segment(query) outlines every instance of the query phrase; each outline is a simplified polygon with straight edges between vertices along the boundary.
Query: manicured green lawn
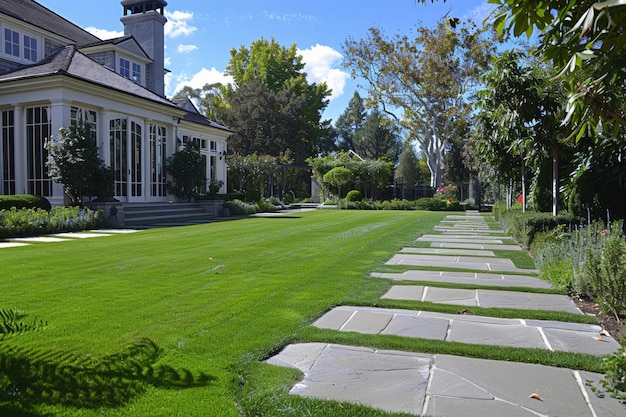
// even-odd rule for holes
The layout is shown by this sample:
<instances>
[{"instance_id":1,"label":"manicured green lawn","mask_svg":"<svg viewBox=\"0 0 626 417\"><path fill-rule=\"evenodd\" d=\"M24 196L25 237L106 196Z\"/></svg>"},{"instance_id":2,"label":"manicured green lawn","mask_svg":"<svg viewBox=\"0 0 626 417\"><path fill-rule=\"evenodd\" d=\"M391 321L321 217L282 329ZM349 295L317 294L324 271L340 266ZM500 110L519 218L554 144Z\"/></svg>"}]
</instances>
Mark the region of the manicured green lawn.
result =
<instances>
[{"instance_id":1,"label":"manicured green lawn","mask_svg":"<svg viewBox=\"0 0 626 417\"><path fill-rule=\"evenodd\" d=\"M276 414L275 407L285 402L296 408L293 415L303 415L306 408L314 415L338 415L339 409L350 415L383 415L375 411L329 402L306 400L283 396L297 372L258 363L286 343L305 338L308 325L332 306L348 302L374 303L390 283L367 276L403 246L438 223L447 213L320 210L299 215L270 218L253 218L186 227L148 230L133 234L36 245L0 250L0 308L18 309L28 315L24 320L42 319L49 325L41 331L21 335L0 342L0 415L54 416L202 416L291 415L287 411Z\"/></svg>"}]
</instances>

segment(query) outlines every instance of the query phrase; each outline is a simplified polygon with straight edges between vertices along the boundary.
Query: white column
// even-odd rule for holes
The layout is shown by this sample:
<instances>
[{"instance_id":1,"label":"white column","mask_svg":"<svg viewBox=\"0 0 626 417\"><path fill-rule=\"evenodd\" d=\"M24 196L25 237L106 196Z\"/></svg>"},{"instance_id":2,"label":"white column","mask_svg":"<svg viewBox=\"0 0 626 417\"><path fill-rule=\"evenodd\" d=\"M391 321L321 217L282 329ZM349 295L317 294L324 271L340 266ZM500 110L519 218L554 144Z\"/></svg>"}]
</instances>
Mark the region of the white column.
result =
<instances>
[{"instance_id":1,"label":"white column","mask_svg":"<svg viewBox=\"0 0 626 417\"><path fill-rule=\"evenodd\" d=\"M111 111L108 109L104 109L98 114L97 125L97 136L98 140L99 154L100 158L104 161L105 165L111 166L110 144L110 140L109 125L111 117Z\"/></svg>"},{"instance_id":2,"label":"white column","mask_svg":"<svg viewBox=\"0 0 626 417\"><path fill-rule=\"evenodd\" d=\"M14 115L15 161L15 172L16 194L26 194L27 188L27 159L26 136L24 109L21 105L16 105L13 107Z\"/></svg>"},{"instance_id":3,"label":"white column","mask_svg":"<svg viewBox=\"0 0 626 417\"><path fill-rule=\"evenodd\" d=\"M66 127L70 127L70 107L69 103L63 100L52 100L50 108L50 117L51 125L50 138L58 138L60 129ZM64 198L64 188L63 184L53 182L53 186L52 197L49 197L50 202L54 205L60 205L65 203Z\"/></svg>"}]
</instances>

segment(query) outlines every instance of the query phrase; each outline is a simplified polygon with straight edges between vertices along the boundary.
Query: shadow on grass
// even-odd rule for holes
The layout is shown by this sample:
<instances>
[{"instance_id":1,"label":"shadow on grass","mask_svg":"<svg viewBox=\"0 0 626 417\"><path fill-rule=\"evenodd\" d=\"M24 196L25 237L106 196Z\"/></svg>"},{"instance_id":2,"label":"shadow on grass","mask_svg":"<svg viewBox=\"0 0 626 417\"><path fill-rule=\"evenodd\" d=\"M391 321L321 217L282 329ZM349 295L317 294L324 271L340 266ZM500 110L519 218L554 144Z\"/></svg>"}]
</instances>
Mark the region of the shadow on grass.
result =
<instances>
[{"instance_id":1,"label":"shadow on grass","mask_svg":"<svg viewBox=\"0 0 626 417\"><path fill-rule=\"evenodd\" d=\"M0 416L42 417L52 414L43 414L39 410L46 406L60 406L81 409L96 409L120 406L141 394L149 387L175 389L205 386L212 382L215 378L203 373L195 374L185 369L178 369L165 365L155 365L160 356L160 349L152 341L144 339L119 354L97 359L90 358L78 359L69 354L14 348L0 348Z\"/></svg>"}]
</instances>

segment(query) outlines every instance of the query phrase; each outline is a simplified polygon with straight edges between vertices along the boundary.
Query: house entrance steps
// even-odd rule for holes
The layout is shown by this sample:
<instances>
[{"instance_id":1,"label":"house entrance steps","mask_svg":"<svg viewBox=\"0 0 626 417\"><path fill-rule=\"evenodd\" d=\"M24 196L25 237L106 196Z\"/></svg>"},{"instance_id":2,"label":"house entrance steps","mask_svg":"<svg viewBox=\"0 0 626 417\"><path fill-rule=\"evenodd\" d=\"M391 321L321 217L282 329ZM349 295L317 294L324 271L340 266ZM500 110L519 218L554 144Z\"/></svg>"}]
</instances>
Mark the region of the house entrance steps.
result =
<instances>
[{"instance_id":1,"label":"house entrance steps","mask_svg":"<svg viewBox=\"0 0 626 417\"><path fill-rule=\"evenodd\" d=\"M626 406L608 395L596 395L592 387L600 387L601 374L536 364L339 345L328 343L301 343L286 346L284 350L266 361L271 364L296 368L303 372L303 379L290 390L292 395L358 403L391 412L403 412L416 415L457 417L626 416ZM483 216L475 211L447 216L435 230L438 234L422 235L418 242L430 242L430 248L404 248L390 259L388 264L407 267L405 271L372 273L372 277L396 281L381 298L458 305L461 312L474 306L517 310L560 311L579 315L583 314L566 295L537 292L551 287L549 283L536 277L535 271L516 267L510 260L498 257L493 251L522 250L500 230L488 230ZM311 324L319 328L385 336L389 335L477 345L497 346L506 349L527 348L547 351L580 353L598 356L613 353L620 345L598 325L530 319L519 317L510 319L463 314L449 314L417 310L351 306L335 306ZM438 288L437 283L462 284L463 288Z\"/></svg>"}]
</instances>

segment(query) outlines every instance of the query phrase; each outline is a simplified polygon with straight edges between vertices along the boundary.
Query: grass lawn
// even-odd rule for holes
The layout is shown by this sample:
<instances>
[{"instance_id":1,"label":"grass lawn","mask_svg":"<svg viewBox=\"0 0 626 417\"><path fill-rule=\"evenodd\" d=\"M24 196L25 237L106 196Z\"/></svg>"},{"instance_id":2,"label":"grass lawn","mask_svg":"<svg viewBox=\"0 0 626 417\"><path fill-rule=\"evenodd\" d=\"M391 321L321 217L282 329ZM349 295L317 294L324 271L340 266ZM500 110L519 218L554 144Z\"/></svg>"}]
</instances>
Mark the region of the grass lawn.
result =
<instances>
[{"instance_id":1,"label":"grass lawn","mask_svg":"<svg viewBox=\"0 0 626 417\"><path fill-rule=\"evenodd\" d=\"M186 227L154 229L133 234L0 249L0 308L16 309L26 314L24 323L37 319L48 322L45 328L0 341L0 416L186 416L400 416L350 404L309 399L287 395L299 371L267 365L260 362L290 342L318 341L431 353L444 353L597 370L598 359L589 355L472 345L389 336L376 336L317 329L308 325L331 307L342 304L453 311L459 307L378 299L392 284L386 280L369 278L370 271L386 269L383 264L402 247L413 245L416 236L429 232L450 212L320 210L289 216L244 219ZM476 314L503 316L519 314L509 310L477 309ZM550 313L534 312L534 318L553 318ZM517 263L528 263L518 254L513 255Z\"/></svg>"},{"instance_id":2,"label":"grass lawn","mask_svg":"<svg viewBox=\"0 0 626 417\"><path fill-rule=\"evenodd\" d=\"M374 303L390 284L384 280L369 278L369 274L419 234L429 231L448 213L320 210L292 216L247 219L178 228L153 229L134 234L34 245L0 250L0 308L17 309L27 314L23 321L44 320L48 325L40 331L23 334L0 342L0 416L142 416L367 415L378 416L386 414L351 405L295 398L285 394L298 372L258 363L286 343L307 338L307 326L332 306L349 302Z\"/></svg>"}]
</instances>

